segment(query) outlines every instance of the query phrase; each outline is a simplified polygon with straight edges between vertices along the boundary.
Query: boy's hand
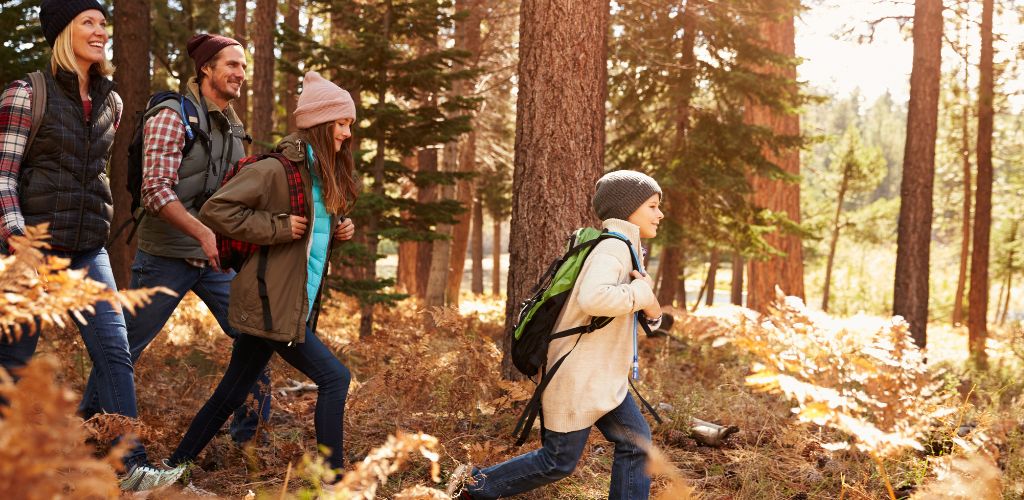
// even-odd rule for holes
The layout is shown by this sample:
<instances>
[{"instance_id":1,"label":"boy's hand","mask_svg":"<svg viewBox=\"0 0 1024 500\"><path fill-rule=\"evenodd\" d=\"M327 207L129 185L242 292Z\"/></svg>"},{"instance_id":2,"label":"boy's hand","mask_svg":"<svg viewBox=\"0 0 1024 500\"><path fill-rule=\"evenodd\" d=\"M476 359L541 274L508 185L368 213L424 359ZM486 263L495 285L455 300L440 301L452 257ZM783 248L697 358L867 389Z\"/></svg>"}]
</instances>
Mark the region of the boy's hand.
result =
<instances>
[{"instance_id":1,"label":"boy's hand","mask_svg":"<svg viewBox=\"0 0 1024 500\"><path fill-rule=\"evenodd\" d=\"M355 227L351 218L344 218L338 225L334 233L334 238L339 241L343 241L350 240L354 235Z\"/></svg>"},{"instance_id":2,"label":"boy's hand","mask_svg":"<svg viewBox=\"0 0 1024 500\"><path fill-rule=\"evenodd\" d=\"M293 240L297 240L301 238L304 234L306 232L308 221L309 220L304 217L292 215L288 217L290 217L290 226Z\"/></svg>"},{"instance_id":3,"label":"boy's hand","mask_svg":"<svg viewBox=\"0 0 1024 500\"><path fill-rule=\"evenodd\" d=\"M638 271L634 270L631 273L631 277L635 280L639 279L645 281L653 291L654 285L653 279L647 274L642 274Z\"/></svg>"},{"instance_id":4,"label":"boy's hand","mask_svg":"<svg viewBox=\"0 0 1024 500\"><path fill-rule=\"evenodd\" d=\"M662 313L660 305L655 299L654 303L649 305L643 309L644 314L649 318L654 318L659 317ZM654 285L653 280L648 274L642 274L635 270L631 272L631 276L636 280L644 280L650 287L653 291Z\"/></svg>"}]
</instances>

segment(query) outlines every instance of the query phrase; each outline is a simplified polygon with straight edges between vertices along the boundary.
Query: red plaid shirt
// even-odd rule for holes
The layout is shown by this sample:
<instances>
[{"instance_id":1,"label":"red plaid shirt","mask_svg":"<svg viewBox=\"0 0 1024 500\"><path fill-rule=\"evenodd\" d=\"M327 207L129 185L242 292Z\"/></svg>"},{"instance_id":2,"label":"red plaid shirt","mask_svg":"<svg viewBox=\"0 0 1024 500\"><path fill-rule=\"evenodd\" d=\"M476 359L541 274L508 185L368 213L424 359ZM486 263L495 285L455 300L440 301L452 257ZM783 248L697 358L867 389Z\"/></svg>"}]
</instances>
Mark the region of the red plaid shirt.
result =
<instances>
[{"instance_id":1,"label":"red plaid shirt","mask_svg":"<svg viewBox=\"0 0 1024 500\"><path fill-rule=\"evenodd\" d=\"M19 235L24 233L25 222L21 212L18 197L18 180L20 167L31 129L31 86L26 80L16 80L9 85L0 96L0 241L5 243L11 235Z\"/></svg>"},{"instance_id":2,"label":"red plaid shirt","mask_svg":"<svg viewBox=\"0 0 1024 500\"><path fill-rule=\"evenodd\" d=\"M141 188L142 204L151 215L156 215L166 204L179 199L173 189L179 180L178 171L183 158L182 151L185 146L185 132L180 115L171 109L162 109L145 122L144 132L143 180Z\"/></svg>"}]
</instances>

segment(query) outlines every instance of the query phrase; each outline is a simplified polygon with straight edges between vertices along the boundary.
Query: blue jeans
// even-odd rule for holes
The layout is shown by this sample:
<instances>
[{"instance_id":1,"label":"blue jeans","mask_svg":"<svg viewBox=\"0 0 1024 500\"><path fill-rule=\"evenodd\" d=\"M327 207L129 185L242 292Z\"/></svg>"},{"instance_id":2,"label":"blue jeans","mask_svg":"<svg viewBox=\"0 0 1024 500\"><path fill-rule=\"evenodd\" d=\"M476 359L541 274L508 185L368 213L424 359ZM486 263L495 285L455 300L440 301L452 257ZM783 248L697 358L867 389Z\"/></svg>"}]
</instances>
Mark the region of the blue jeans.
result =
<instances>
[{"instance_id":1,"label":"blue jeans","mask_svg":"<svg viewBox=\"0 0 1024 500\"><path fill-rule=\"evenodd\" d=\"M208 267L200 268L188 264L184 259L155 256L140 250L136 254L132 269L131 289L162 286L173 290L178 295L156 294L150 304L127 317L128 340L132 362L136 363L144 350L158 335L186 293L191 290L206 304L224 332L233 338L238 338L228 322L228 311L230 284L235 275L234 271L220 272ZM239 443L248 441L253 437L259 424L269 419L271 402L269 370L264 370L249 391L257 403L258 411L253 411L247 406L240 406L236 412L230 428L231 437ZM97 412L96 401L97 374L94 369L87 384L81 412L85 417Z\"/></svg>"},{"instance_id":2,"label":"blue jeans","mask_svg":"<svg viewBox=\"0 0 1024 500\"><path fill-rule=\"evenodd\" d=\"M75 320L93 365L94 382L92 395L98 408L108 412L136 418L137 412L133 366L130 354L124 317L119 308L115 308L106 302L98 302L95 307L95 315L83 313L87 323L83 324ZM106 249L101 248L96 250L77 252L49 252L55 255L71 259L71 269L87 269L87 277L104 284L109 288L117 289ZM28 335L24 332L19 340L12 342L6 337L0 340L0 365L9 371L25 365L36 351L39 334ZM145 449L138 443L122 458L127 467L147 461Z\"/></svg>"},{"instance_id":3,"label":"blue jeans","mask_svg":"<svg viewBox=\"0 0 1024 500\"><path fill-rule=\"evenodd\" d=\"M473 477L477 483L466 487L473 499L493 499L513 496L563 479L573 472L585 448L590 432L588 428L572 432L562 433L547 430L543 431L543 447L482 470L474 469ZM651 442L651 431L631 395L627 394L623 402L615 409L601 417L595 424L605 438L614 443L614 457L608 498L614 500L633 500L649 498L651 481L645 470L647 454L644 447Z\"/></svg>"},{"instance_id":4,"label":"blue jeans","mask_svg":"<svg viewBox=\"0 0 1024 500\"><path fill-rule=\"evenodd\" d=\"M343 424L345 403L351 378L350 372L319 339L312 331L307 328L305 342L292 344L264 339L246 334L240 335L235 344L227 370L211 397L198 412L169 461L172 466L193 461L220 429L230 413L243 404L249 389L265 368L272 355L276 352L287 362L311 379L319 387L314 418L317 443L320 447L328 449L328 462L333 469L342 469L344 465L343 442Z\"/></svg>"}]
</instances>

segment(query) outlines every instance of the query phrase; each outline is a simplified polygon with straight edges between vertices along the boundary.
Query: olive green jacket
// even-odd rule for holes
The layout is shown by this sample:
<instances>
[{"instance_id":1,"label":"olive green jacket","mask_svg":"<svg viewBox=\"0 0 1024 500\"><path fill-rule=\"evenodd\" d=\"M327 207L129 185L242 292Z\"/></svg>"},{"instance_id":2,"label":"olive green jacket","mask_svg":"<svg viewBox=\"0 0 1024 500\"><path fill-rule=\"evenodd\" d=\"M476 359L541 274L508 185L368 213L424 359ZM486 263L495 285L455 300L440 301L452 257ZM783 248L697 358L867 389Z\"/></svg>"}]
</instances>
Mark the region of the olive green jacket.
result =
<instances>
[{"instance_id":1,"label":"olive green jacket","mask_svg":"<svg viewBox=\"0 0 1024 500\"><path fill-rule=\"evenodd\" d=\"M235 239L268 246L268 252L265 277L271 315L271 329L266 328L257 272L262 253L258 252L246 260L232 283L229 304L229 324L239 332L281 342L303 342L309 313L306 285L313 209L309 172L305 162L304 143L290 135L275 148L286 157L300 165L307 206L308 230L299 240L292 240L290 224L290 201L285 170L277 159L269 158L256 162L242 169L211 198L200 211L200 220L216 232ZM339 219L332 215L330 226L332 235Z\"/></svg>"}]
</instances>

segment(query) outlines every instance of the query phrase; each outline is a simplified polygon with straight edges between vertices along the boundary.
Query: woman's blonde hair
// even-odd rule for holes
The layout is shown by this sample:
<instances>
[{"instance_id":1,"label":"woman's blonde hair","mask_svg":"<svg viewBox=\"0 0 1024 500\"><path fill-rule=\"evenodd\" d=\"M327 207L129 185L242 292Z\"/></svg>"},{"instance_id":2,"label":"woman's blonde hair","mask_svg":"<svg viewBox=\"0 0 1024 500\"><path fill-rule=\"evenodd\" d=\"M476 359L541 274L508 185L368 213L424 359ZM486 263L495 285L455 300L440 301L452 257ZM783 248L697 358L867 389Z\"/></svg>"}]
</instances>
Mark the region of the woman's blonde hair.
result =
<instances>
[{"instance_id":1,"label":"woman's blonde hair","mask_svg":"<svg viewBox=\"0 0 1024 500\"><path fill-rule=\"evenodd\" d=\"M51 71L55 76L59 68L78 74L79 80L85 80L87 76L80 73L79 67L76 63L76 57L74 53L72 32L73 28L73 24L69 23L67 27L58 35L52 48L51 65ZM95 68L97 73L101 76L108 77L113 75L115 68L111 61L105 58L101 62L93 64L90 69Z\"/></svg>"}]
</instances>

